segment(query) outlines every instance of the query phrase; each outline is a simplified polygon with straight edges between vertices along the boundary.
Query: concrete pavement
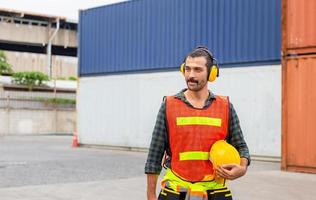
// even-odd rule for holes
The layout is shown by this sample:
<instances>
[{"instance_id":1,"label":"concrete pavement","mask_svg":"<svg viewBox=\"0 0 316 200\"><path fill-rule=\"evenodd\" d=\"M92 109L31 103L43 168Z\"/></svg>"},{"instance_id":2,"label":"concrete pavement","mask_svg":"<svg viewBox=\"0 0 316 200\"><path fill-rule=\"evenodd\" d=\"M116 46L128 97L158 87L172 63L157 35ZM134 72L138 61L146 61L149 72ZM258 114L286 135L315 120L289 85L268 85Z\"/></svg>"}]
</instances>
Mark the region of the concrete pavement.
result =
<instances>
[{"instance_id":1,"label":"concrete pavement","mask_svg":"<svg viewBox=\"0 0 316 200\"><path fill-rule=\"evenodd\" d=\"M146 157L146 153L140 152L132 152L85 148L71 149L71 137L67 136L9 136L11 137L0 137L0 200L87 200L91 199L98 200L119 200L123 199L136 200L140 200L145 199L146 189L146 178L143 174L143 168ZM316 195L316 175L308 174L283 172L279 170L281 163L262 162L254 161L248 171L247 175L237 180L228 182L236 200L248 200L252 199L261 200L271 199L275 200L314 199Z\"/></svg>"}]
</instances>

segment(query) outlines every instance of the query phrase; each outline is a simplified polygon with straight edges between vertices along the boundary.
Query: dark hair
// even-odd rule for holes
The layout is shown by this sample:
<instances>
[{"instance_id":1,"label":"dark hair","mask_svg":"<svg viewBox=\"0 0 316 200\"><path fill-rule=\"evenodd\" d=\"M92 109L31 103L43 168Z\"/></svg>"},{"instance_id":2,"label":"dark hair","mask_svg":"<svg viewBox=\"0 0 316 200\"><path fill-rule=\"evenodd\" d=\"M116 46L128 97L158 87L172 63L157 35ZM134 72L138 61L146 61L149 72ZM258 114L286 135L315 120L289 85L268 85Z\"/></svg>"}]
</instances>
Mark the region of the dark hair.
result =
<instances>
[{"instance_id":1,"label":"dark hair","mask_svg":"<svg viewBox=\"0 0 316 200\"><path fill-rule=\"evenodd\" d=\"M197 47L188 54L185 58L184 63L188 57L193 57L191 58L199 57L203 57L205 58L207 62L206 64L208 72L209 75L210 70L213 65L213 62L214 58L212 54L208 49L207 47L203 46L199 46Z\"/></svg>"}]
</instances>

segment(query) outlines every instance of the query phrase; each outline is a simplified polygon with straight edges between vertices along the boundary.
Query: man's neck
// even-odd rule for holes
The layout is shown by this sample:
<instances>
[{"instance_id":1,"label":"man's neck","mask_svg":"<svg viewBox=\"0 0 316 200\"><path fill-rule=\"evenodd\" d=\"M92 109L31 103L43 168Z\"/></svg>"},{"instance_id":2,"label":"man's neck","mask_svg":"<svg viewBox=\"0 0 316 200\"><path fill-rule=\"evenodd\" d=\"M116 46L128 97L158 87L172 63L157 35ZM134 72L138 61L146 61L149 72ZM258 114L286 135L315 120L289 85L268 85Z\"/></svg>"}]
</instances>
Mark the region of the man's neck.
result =
<instances>
[{"instance_id":1,"label":"man's neck","mask_svg":"<svg viewBox=\"0 0 316 200\"><path fill-rule=\"evenodd\" d=\"M184 92L185 97L190 101L190 100L196 102L202 102L204 103L207 99L209 95L209 92L206 86L204 89L203 87L203 89L199 91L195 91L187 90Z\"/></svg>"}]
</instances>

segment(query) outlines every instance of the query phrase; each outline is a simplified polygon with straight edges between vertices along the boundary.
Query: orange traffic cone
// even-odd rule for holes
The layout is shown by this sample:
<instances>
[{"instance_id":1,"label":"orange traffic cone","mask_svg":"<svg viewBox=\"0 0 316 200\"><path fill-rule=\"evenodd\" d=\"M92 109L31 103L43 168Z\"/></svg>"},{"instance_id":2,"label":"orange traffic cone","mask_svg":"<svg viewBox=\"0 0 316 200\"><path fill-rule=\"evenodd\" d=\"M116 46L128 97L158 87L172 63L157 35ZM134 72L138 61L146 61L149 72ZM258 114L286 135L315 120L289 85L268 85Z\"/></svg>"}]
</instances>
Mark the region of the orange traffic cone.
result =
<instances>
[{"instance_id":1,"label":"orange traffic cone","mask_svg":"<svg viewBox=\"0 0 316 200\"><path fill-rule=\"evenodd\" d=\"M78 147L78 139L77 132L74 132L73 134L72 143L72 147Z\"/></svg>"}]
</instances>

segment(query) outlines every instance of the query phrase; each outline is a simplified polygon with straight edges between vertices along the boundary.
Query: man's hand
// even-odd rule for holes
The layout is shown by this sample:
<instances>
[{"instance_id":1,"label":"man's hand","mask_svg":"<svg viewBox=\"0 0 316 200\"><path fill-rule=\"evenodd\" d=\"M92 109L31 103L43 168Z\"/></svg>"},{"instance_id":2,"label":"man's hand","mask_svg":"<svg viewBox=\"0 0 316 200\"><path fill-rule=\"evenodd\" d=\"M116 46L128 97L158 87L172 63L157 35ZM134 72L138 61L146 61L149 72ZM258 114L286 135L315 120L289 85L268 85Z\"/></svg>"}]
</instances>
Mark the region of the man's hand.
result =
<instances>
[{"instance_id":1,"label":"man's hand","mask_svg":"<svg viewBox=\"0 0 316 200\"><path fill-rule=\"evenodd\" d=\"M248 161L246 158L241 158L241 163L240 165L236 164L225 164L217 167L215 172L217 176L230 180L233 180L238 178L246 174Z\"/></svg>"},{"instance_id":2,"label":"man's hand","mask_svg":"<svg viewBox=\"0 0 316 200\"><path fill-rule=\"evenodd\" d=\"M233 180L242 176L246 173L246 167L236 164L227 164L219 166L216 169L216 175L229 180Z\"/></svg>"}]
</instances>

